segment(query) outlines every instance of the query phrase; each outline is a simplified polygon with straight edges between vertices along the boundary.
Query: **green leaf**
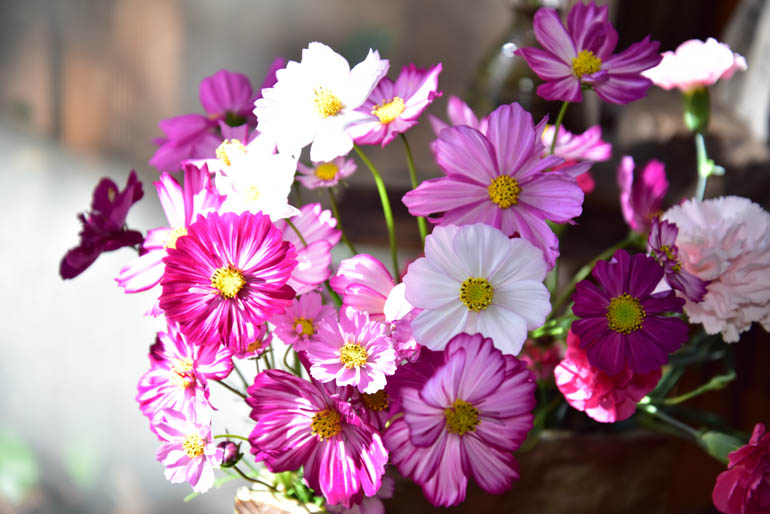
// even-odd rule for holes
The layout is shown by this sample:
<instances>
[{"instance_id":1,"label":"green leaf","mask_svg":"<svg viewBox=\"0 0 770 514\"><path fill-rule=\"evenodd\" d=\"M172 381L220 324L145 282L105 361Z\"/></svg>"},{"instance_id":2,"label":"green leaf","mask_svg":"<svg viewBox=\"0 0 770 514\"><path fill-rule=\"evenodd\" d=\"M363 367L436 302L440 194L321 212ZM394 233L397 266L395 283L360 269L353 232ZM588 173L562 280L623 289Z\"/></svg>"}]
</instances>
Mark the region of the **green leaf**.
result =
<instances>
[{"instance_id":1,"label":"green leaf","mask_svg":"<svg viewBox=\"0 0 770 514\"><path fill-rule=\"evenodd\" d=\"M700 443L707 453L726 465L728 464L728 454L744 445L745 442L733 436L715 431L706 431L700 435Z\"/></svg>"}]
</instances>

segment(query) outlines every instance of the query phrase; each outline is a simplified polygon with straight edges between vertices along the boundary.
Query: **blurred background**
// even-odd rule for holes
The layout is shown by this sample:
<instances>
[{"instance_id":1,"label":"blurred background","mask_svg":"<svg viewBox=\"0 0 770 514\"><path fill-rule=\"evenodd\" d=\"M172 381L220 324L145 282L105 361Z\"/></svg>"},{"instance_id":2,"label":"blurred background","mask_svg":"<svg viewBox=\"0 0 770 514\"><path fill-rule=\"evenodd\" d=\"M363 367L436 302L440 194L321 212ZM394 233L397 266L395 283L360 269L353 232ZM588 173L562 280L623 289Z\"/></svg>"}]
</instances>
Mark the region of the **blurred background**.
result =
<instances>
[{"instance_id":1,"label":"blurred background","mask_svg":"<svg viewBox=\"0 0 770 514\"><path fill-rule=\"evenodd\" d=\"M531 38L532 0L278 0L0 0L0 236L0 262L3 266L0 337L0 513L105 513L230 512L235 488L231 483L184 504L189 486L168 484L155 457L157 443L133 400L137 379L147 368L146 351L160 325L142 316L151 300L141 295L124 295L112 279L132 255L129 249L105 254L78 279L63 283L58 274L59 259L78 241L77 213L89 209L92 189L101 176L109 176L122 187L131 168L145 184L145 198L131 210L129 227L145 230L165 223L151 183L159 173L148 165L161 118L203 112L198 100L199 80L223 68L247 74L257 88L275 56L296 60L309 41L322 40L356 64L372 46L391 62L391 78L408 62L424 67L443 62L439 85L445 94L428 111L443 118L448 95L462 96L484 116L498 104L518 100L538 116L555 111L532 94L538 83L513 51ZM707 139L710 157L727 169L726 176L710 180L707 195L740 194L768 207L770 187L770 6L762 0L652 0L644 2L608 2L623 48L649 34L661 42L661 51L672 50L687 39L715 36L746 57L750 68L713 90L711 131ZM613 159L593 167L597 190L587 197L583 216L564 241L565 270L578 266L626 235L618 204L615 171L622 154L631 154L640 166L653 157L665 162L670 183L669 204L694 192L695 147L681 120L680 94L652 88L648 97L625 108L603 105L590 95L583 104L570 107L565 126L576 133L598 122L613 147ZM755 326L736 347L739 380L725 390L692 402L724 415L732 425L749 433L755 422L770 422L767 335ZM659 510L671 512L711 512L710 493L720 466L685 444L671 446ZM374 186L362 165L340 198L342 215L349 237L375 250L388 244ZM418 251L417 229L399 199L410 188L402 149L395 144L368 152L383 173L395 206L400 245L413 255ZM408 132L421 179L439 176L427 145L434 138L427 122ZM684 387L700 384L714 372L705 368L685 377ZM212 390L214 404L226 411L229 399L222 391ZM227 427L247 434L249 424L235 415ZM567 8L569 3L551 0L545 4ZM304 201L316 201L311 191Z\"/></svg>"}]
</instances>

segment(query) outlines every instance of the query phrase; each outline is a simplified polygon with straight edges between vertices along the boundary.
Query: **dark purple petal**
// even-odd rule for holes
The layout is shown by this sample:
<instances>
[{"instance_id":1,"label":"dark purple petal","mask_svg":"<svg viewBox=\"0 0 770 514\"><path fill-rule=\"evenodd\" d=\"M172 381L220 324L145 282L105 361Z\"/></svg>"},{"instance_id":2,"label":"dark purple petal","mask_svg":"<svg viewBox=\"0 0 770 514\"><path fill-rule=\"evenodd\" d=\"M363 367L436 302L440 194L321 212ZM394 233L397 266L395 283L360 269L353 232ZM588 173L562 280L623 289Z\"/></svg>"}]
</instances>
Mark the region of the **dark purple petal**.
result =
<instances>
[{"instance_id":1,"label":"dark purple petal","mask_svg":"<svg viewBox=\"0 0 770 514\"><path fill-rule=\"evenodd\" d=\"M645 319L643 327L640 331L644 337L647 345L654 344L658 346L663 352L671 353L679 349L684 342L687 341L689 334L689 328L687 324L679 318L670 317L649 316Z\"/></svg>"},{"instance_id":2,"label":"dark purple petal","mask_svg":"<svg viewBox=\"0 0 770 514\"><path fill-rule=\"evenodd\" d=\"M616 375L623 371L626 361L627 338L619 333L610 330L605 337L586 347L586 355L589 361L592 365L610 375ZM581 347L584 347L584 343L581 338Z\"/></svg>"},{"instance_id":3,"label":"dark purple petal","mask_svg":"<svg viewBox=\"0 0 770 514\"><path fill-rule=\"evenodd\" d=\"M604 290L598 287L588 280L584 280L579 282L576 286L575 292L572 297L574 303L573 310L573 314L582 318L604 316L610 301L610 299Z\"/></svg>"}]
</instances>

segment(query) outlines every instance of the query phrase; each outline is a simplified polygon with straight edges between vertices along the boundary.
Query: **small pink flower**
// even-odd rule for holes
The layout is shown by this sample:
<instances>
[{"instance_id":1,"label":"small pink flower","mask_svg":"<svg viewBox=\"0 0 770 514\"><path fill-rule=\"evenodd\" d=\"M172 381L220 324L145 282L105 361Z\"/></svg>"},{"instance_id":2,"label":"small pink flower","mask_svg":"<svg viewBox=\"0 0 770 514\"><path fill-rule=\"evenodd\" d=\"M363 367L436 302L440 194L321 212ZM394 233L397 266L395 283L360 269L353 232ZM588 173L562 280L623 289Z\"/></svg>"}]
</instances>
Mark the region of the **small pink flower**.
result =
<instances>
[{"instance_id":1,"label":"small pink flower","mask_svg":"<svg viewBox=\"0 0 770 514\"><path fill-rule=\"evenodd\" d=\"M483 133L487 132L488 120L486 117L480 120L468 105L455 95L449 97L447 105L447 116L450 123L448 124L432 115L428 115L429 120L436 136L438 136L442 130L451 126L465 125L478 130Z\"/></svg>"},{"instance_id":2,"label":"small pink flower","mask_svg":"<svg viewBox=\"0 0 770 514\"><path fill-rule=\"evenodd\" d=\"M300 162L296 166L300 174L295 178L306 187L310 189L323 188L331 187L337 185L341 179L347 178L356 171L357 165L353 159L348 159L344 156L339 156L331 161L325 162L314 162L312 167L307 166Z\"/></svg>"},{"instance_id":3,"label":"small pink flower","mask_svg":"<svg viewBox=\"0 0 770 514\"><path fill-rule=\"evenodd\" d=\"M358 310L367 312L372 320L381 321L385 320L385 306L389 295L395 286L392 276L385 266L376 258L367 254L358 254L350 258L342 260L339 265L336 273L330 280L330 286L343 298L343 306L351 306Z\"/></svg>"},{"instance_id":4,"label":"small pink flower","mask_svg":"<svg viewBox=\"0 0 770 514\"><path fill-rule=\"evenodd\" d=\"M669 51L662 53L662 60L656 67L643 71L642 75L651 80L656 85L666 90L677 88L681 91L686 93L698 88L711 86L721 79L727 80L737 71L744 71L748 68L745 58L739 54L732 52L729 46L709 37L705 42L695 39L683 42L674 52Z\"/></svg>"},{"instance_id":5,"label":"small pink flower","mask_svg":"<svg viewBox=\"0 0 770 514\"><path fill-rule=\"evenodd\" d=\"M553 154L558 157L564 159L564 163L553 168L557 170L570 167L579 162L601 162L609 160L611 153L611 144L601 139L601 127L593 126L581 134L573 134L561 126L559 131ZM593 191L595 183L590 171L575 175L577 183L586 194ZM554 126L548 125L544 130L542 136L545 151L549 151L554 135Z\"/></svg>"},{"instance_id":6,"label":"small pink flower","mask_svg":"<svg viewBox=\"0 0 770 514\"><path fill-rule=\"evenodd\" d=\"M339 386L351 385L363 393L374 393L386 386L386 375L392 375L396 369L396 354L389 336L387 325L376 321L370 321L367 313L355 310L351 307L345 307L340 311L339 322L335 323L329 322L320 325L316 339L307 349L307 356L311 364L310 373L315 379L325 383L333 381Z\"/></svg>"},{"instance_id":7,"label":"small pink flower","mask_svg":"<svg viewBox=\"0 0 770 514\"><path fill-rule=\"evenodd\" d=\"M283 314L276 315L271 318L271 323L275 325L275 333L284 343L292 345L295 351L307 351L308 342L311 337L315 336L321 323L325 322L336 323L336 311L331 305L323 305L321 295L316 292L310 292L296 298Z\"/></svg>"},{"instance_id":8,"label":"small pink flower","mask_svg":"<svg viewBox=\"0 0 770 514\"><path fill-rule=\"evenodd\" d=\"M703 301L698 304L688 300L684 308L691 322L702 323L707 334L721 333L725 342L737 342L741 332L748 330L753 322L760 322L765 329L770 331L770 214L757 204L745 198L732 196L709 199L702 202L689 200L666 211L663 218L676 224L679 230L676 240L679 260L684 270L705 281L711 281Z\"/></svg>"},{"instance_id":9,"label":"small pink flower","mask_svg":"<svg viewBox=\"0 0 770 514\"><path fill-rule=\"evenodd\" d=\"M726 514L758 514L770 512L770 436L764 424L760 423L755 426L750 442L729 454L729 462L727 470L718 475L712 497L714 504L719 511Z\"/></svg>"},{"instance_id":10,"label":"small pink flower","mask_svg":"<svg viewBox=\"0 0 770 514\"><path fill-rule=\"evenodd\" d=\"M635 373L627 366L618 374L612 376L591 365L584 350L580 347L579 339L570 331L567 337L567 349L565 357L553 371L557 386L569 404L574 408L585 413L594 420L604 423L612 423L627 419L635 412L637 403L656 386L661 376L661 369L644 374Z\"/></svg>"},{"instance_id":11,"label":"small pink flower","mask_svg":"<svg viewBox=\"0 0 770 514\"><path fill-rule=\"evenodd\" d=\"M648 232L652 218L661 212L662 201L668 189L668 184L663 163L652 159L645 167L638 179L634 180L634 160L629 156L623 156L617 171L617 179L620 190L620 197L621 209L625 220L632 230L643 234Z\"/></svg>"},{"instance_id":12,"label":"small pink flower","mask_svg":"<svg viewBox=\"0 0 770 514\"><path fill-rule=\"evenodd\" d=\"M544 380L553 378L553 370L563 358L563 350L560 344L556 343L546 346L542 346L530 339L526 339L522 352L518 358L525 363L527 367L534 375L537 380Z\"/></svg>"}]
</instances>

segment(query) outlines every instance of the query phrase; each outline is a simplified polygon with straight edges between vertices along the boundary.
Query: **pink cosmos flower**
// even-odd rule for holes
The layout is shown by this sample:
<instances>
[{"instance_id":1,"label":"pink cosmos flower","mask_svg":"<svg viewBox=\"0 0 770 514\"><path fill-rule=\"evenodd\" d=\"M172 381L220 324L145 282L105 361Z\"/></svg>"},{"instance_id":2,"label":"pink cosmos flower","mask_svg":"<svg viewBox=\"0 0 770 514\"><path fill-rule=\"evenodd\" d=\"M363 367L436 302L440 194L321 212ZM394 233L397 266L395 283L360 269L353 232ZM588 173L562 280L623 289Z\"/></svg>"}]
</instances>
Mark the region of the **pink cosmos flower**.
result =
<instances>
[{"instance_id":1,"label":"pink cosmos flower","mask_svg":"<svg viewBox=\"0 0 770 514\"><path fill-rule=\"evenodd\" d=\"M414 337L418 343L433 350L441 350L452 337L462 332L479 332L486 337L491 337L496 347L505 353L515 355L520 352L528 331L541 326L551 309L548 292L543 283L546 272L546 265L541 252L525 239L510 239L499 230L484 224L458 226L450 225L436 227L425 241L425 257L416 260L409 267L404 279L406 299L415 307L423 309L411 323Z\"/></svg>"},{"instance_id":2,"label":"pink cosmos flower","mask_svg":"<svg viewBox=\"0 0 770 514\"><path fill-rule=\"evenodd\" d=\"M246 335L245 339L249 344L239 346L233 350L233 357L240 359L246 359L260 356L271 345L273 333L268 331L267 323L257 325L246 324Z\"/></svg>"},{"instance_id":3,"label":"pink cosmos flower","mask_svg":"<svg viewBox=\"0 0 770 514\"><path fill-rule=\"evenodd\" d=\"M289 218L302 236L302 240L289 224L282 220L277 221L276 225L282 232L284 240L293 244L296 251L298 264L287 283L296 291L298 295L304 294L314 289L328 278L331 273L331 248L340 241L341 233L336 227L338 223L329 210L323 210L320 203L303 205L299 214Z\"/></svg>"},{"instance_id":4,"label":"pink cosmos flower","mask_svg":"<svg viewBox=\"0 0 770 514\"><path fill-rule=\"evenodd\" d=\"M459 504L464 500L468 478L472 477L483 490L492 494L499 494L510 488L513 480L518 478L517 466L512 452L520 446L532 426L535 388L534 379L523 363L514 357L501 354L489 340L479 335L460 334L452 339L438 356L428 351L414 366L419 366L424 358L430 361L399 389L404 416L393 421L384 434L385 445L391 453L391 461L401 473L421 485L425 496L433 505L446 507Z\"/></svg>"},{"instance_id":5,"label":"pink cosmos flower","mask_svg":"<svg viewBox=\"0 0 770 514\"><path fill-rule=\"evenodd\" d=\"M159 147L147 163L161 171L178 171L181 167L181 162L187 159L199 159L212 157L222 140L213 131L217 124L206 116L199 114L186 114L159 121L158 126L163 132L166 137L154 139L154 143Z\"/></svg>"},{"instance_id":6,"label":"pink cosmos flower","mask_svg":"<svg viewBox=\"0 0 770 514\"><path fill-rule=\"evenodd\" d=\"M335 514L385 514L385 507L381 499L388 499L392 498L395 490L395 481L387 475L382 477L382 483L380 488L374 496L363 496L359 503L353 504L351 508L347 509L341 505L327 506L327 510Z\"/></svg>"},{"instance_id":7,"label":"pink cosmos flower","mask_svg":"<svg viewBox=\"0 0 770 514\"><path fill-rule=\"evenodd\" d=\"M721 512L727 514L758 514L770 512L770 467L768 463L770 456L770 436L764 424L760 423L755 426L750 442L728 455L729 460L728 469L720 474L717 478L712 497L715 507Z\"/></svg>"},{"instance_id":8,"label":"pink cosmos flower","mask_svg":"<svg viewBox=\"0 0 770 514\"><path fill-rule=\"evenodd\" d=\"M320 324L316 339L307 348L307 356L311 364L309 371L312 377L323 383L334 381L338 386L352 385L362 393L373 393L385 387L387 375L392 375L396 369L396 355L385 324L370 320L367 313L345 306L340 311L338 323L329 322Z\"/></svg>"},{"instance_id":9,"label":"pink cosmos flower","mask_svg":"<svg viewBox=\"0 0 770 514\"><path fill-rule=\"evenodd\" d=\"M711 281L703 301L698 303L687 300L685 310L691 322L702 323L707 333L712 334L720 332L725 342L735 342L739 340L739 334L749 329L753 322L760 322L765 329L770 331L770 214L758 205L743 197L728 196L702 201L689 200L666 211L663 218L676 224L679 230L676 242L678 249L678 258L684 270L705 281Z\"/></svg>"},{"instance_id":10,"label":"pink cosmos flower","mask_svg":"<svg viewBox=\"0 0 770 514\"><path fill-rule=\"evenodd\" d=\"M390 143L397 135L416 125L420 115L436 97L442 96L438 89L438 76L442 69L441 63L427 69L418 68L413 64L403 67L395 82L387 77L382 78L363 105L357 109L362 112L368 116L350 129L356 143L361 144L379 144L383 147Z\"/></svg>"},{"instance_id":11,"label":"pink cosmos flower","mask_svg":"<svg viewBox=\"0 0 770 514\"><path fill-rule=\"evenodd\" d=\"M573 298L574 302L573 313L580 318L572 324L572 330L580 341L580 347L584 349L591 365L612 376L620 374L627 365L635 373L651 373L666 363L668 354L677 350L688 338L688 325L678 318L665 316L669 312L681 312L684 300L677 298L672 290L652 294L663 277L663 270L652 258L642 254L630 255L623 249L616 251L611 261L598 261L591 272L598 285L593 284L589 279L578 283Z\"/></svg>"},{"instance_id":12,"label":"pink cosmos flower","mask_svg":"<svg viewBox=\"0 0 770 514\"><path fill-rule=\"evenodd\" d=\"M340 180L348 177L356 171L357 165L353 159L348 159L344 156L340 156L328 162L314 162L312 167L307 166L298 161L297 168L299 175L295 178L309 189L325 188L334 186L338 184Z\"/></svg>"},{"instance_id":13,"label":"pink cosmos flower","mask_svg":"<svg viewBox=\"0 0 770 514\"><path fill-rule=\"evenodd\" d=\"M248 325L256 326L289 306L296 293L286 283L296 264L295 252L291 244L283 240L280 232L265 215L246 213L240 215L211 213L205 218L201 216L188 227L188 234L176 240L176 248L170 248L164 260L166 271L161 282L162 290L160 305L170 319L179 323L182 333L194 344L228 345L235 351L240 351L251 343Z\"/></svg>"},{"instance_id":14,"label":"pink cosmos flower","mask_svg":"<svg viewBox=\"0 0 770 514\"><path fill-rule=\"evenodd\" d=\"M208 380L222 380L229 375L233 367L230 350L220 346L198 346L190 344L181 333L177 324L169 321L167 332L158 332L156 341L150 348L151 369L139 378L137 399L141 412L153 423L165 407L186 415L200 405L210 407L209 398Z\"/></svg>"},{"instance_id":15,"label":"pink cosmos flower","mask_svg":"<svg viewBox=\"0 0 770 514\"><path fill-rule=\"evenodd\" d=\"M196 493L206 493L214 484L214 468L219 466L224 452L215 445L211 432L210 418L207 414L199 413L182 414L170 409L163 409L161 419L155 426L158 436L163 442L157 452L156 459L166 467L165 476L172 483L188 482Z\"/></svg>"},{"instance_id":16,"label":"pink cosmos flower","mask_svg":"<svg viewBox=\"0 0 770 514\"><path fill-rule=\"evenodd\" d=\"M554 266L558 253L558 239L548 226L546 220L562 223L570 221L582 212L583 192L570 175L582 173L590 167L590 163L581 163L560 171L543 172L563 163L562 159L554 156L542 157L544 147L541 138L544 122L534 127L531 116L517 104L500 106L489 116L486 134L464 125L443 129L432 147L436 160L446 176L426 181L403 197L403 201L413 216L428 216L435 213L444 214L429 220L442 226L484 223L502 230L508 237L517 234L542 250L550 268Z\"/></svg>"},{"instance_id":17,"label":"pink cosmos flower","mask_svg":"<svg viewBox=\"0 0 770 514\"><path fill-rule=\"evenodd\" d=\"M258 462L263 461L271 472L291 471L303 467L304 477L310 487L323 495L330 505L340 504L350 509L356 498L375 495L380 487L388 455L377 432L369 425L361 420L340 390L301 379L280 370L269 370L259 374L248 390L247 402L252 408L251 417L257 423L249 437L252 452Z\"/></svg>"},{"instance_id":18,"label":"pink cosmos flower","mask_svg":"<svg viewBox=\"0 0 770 514\"><path fill-rule=\"evenodd\" d=\"M668 184L663 163L652 159L645 167L641 174L640 180L634 180L634 160L629 156L623 156L617 171L617 179L620 190L620 197L621 209L625 220L632 230L643 234L648 232L652 218L661 212L662 201L668 189Z\"/></svg>"},{"instance_id":19,"label":"pink cosmos flower","mask_svg":"<svg viewBox=\"0 0 770 514\"><path fill-rule=\"evenodd\" d=\"M699 88L711 86L721 79L727 80L737 71L744 71L748 68L745 58L739 54L732 52L729 46L709 37L705 42L695 39L684 41L674 52L668 51L663 53L661 62L656 66L643 72L642 75L648 78L656 85L666 90L676 88L683 92L687 93Z\"/></svg>"},{"instance_id":20,"label":"pink cosmos flower","mask_svg":"<svg viewBox=\"0 0 770 514\"><path fill-rule=\"evenodd\" d=\"M597 7L593 1L588 4L577 3L570 9L566 28L562 22L556 9L542 8L535 13L534 24L535 36L543 48L521 48L515 52L524 58L535 73L546 82L538 87L537 94L547 100L582 102L582 86L592 87L603 101L619 104L626 104L643 97L652 82L640 73L656 65L662 60L658 52L659 43L648 36L618 54L613 54L619 36L609 22L607 6Z\"/></svg>"},{"instance_id":21,"label":"pink cosmos flower","mask_svg":"<svg viewBox=\"0 0 770 514\"><path fill-rule=\"evenodd\" d=\"M706 294L709 281L704 281L692 274L682 269L682 265L678 258L678 248L675 243L679 231L676 224L661 220L656 216L652 221L648 243L654 257L664 270L666 282L674 289L681 292L687 300L696 303L701 302Z\"/></svg>"},{"instance_id":22,"label":"pink cosmos flower","mask_svg":"<svg viewBox=\"0 0 770 514\"><path fill-rule=\"evenodd\" d=\"M611 376L591 365L584 350L580 346L580 340L570 331L567 337L567 349L565 357L554 370L556 384L568 403L574 408L585 413L594 420L604 423L612 423L624 420L632 416L635 412L637 403L648 393L654 389L661 377L660 368L645 374L634 373L627 365L619 374Z\"/></svg>"},{"instance_id":23,"label":"pink cosmos flower","mask_svg":"<svg viewBox=\"0 0 770 514\"><path fill-rule=\"evenodd\" d=\"M591 127L581 134L573 134L561 126L559 131L553 154L564 159L564 164L554 167L555 171L573 165L578 162L586 161L595 162L601 162L609 160L611 153L611 144L601 139L601 128L597 125ZM586 195L594 190L595 183L590 172L586 171L575 177L578 184ZM554 136L554 126L547 125L542 134L543 143L548 151Z\"/></svg>"},{"instance_id":24,"label":"pink cosmos flower","mask_svg":"<svg viewBox=\"0 0 770 514\"><path fill-rule=\"evenodd\" d=\"M292 346L295 351L305 351L308 347L308 342L318 331L319 326L325 322L336 323L336 311L331 305L322 305L322 296L316 292L310 292L297 297L284 313L273 316L270 321L275 327L274 332L283 342Z\"/></svg>"},{"instance_id":25,"label":"pink cosmos flower","mask_svg":"<svg viewBox=\"0 0 770 514\"><path fill-rule=\"evenodd\" d=\"M158 181L154 182L161 205L170 226L149 230L142 247L142 254L132 262L122 268L115 280L126 293L134 293L148 290L158 285L165 270L163 259L167 256L167 248L175 248L176 240L187 232L187 228L198 215L219 209L224 199L215 189L206 165L201 168L186 163L183 167L184 180L181 186L174 177L164 172ZM156 315L161 312L156 305L151 312Z\"/></svg>"},{"instance_id":26,"label":"pink cosmos flower","mask_svg":"<svg viewBox=\"0 0 770 514\"><path fill-rule=\"evenodd\" d=\"M447 116L450 122L449 124L429 114L428 117L435 134L438 136L442 130L451 126L465 125L476 129L485 134L486 134L488 123L488 118L479 119L469 106L457 96L450 95L447 105Z\"/></svg>"}]
</instances>

